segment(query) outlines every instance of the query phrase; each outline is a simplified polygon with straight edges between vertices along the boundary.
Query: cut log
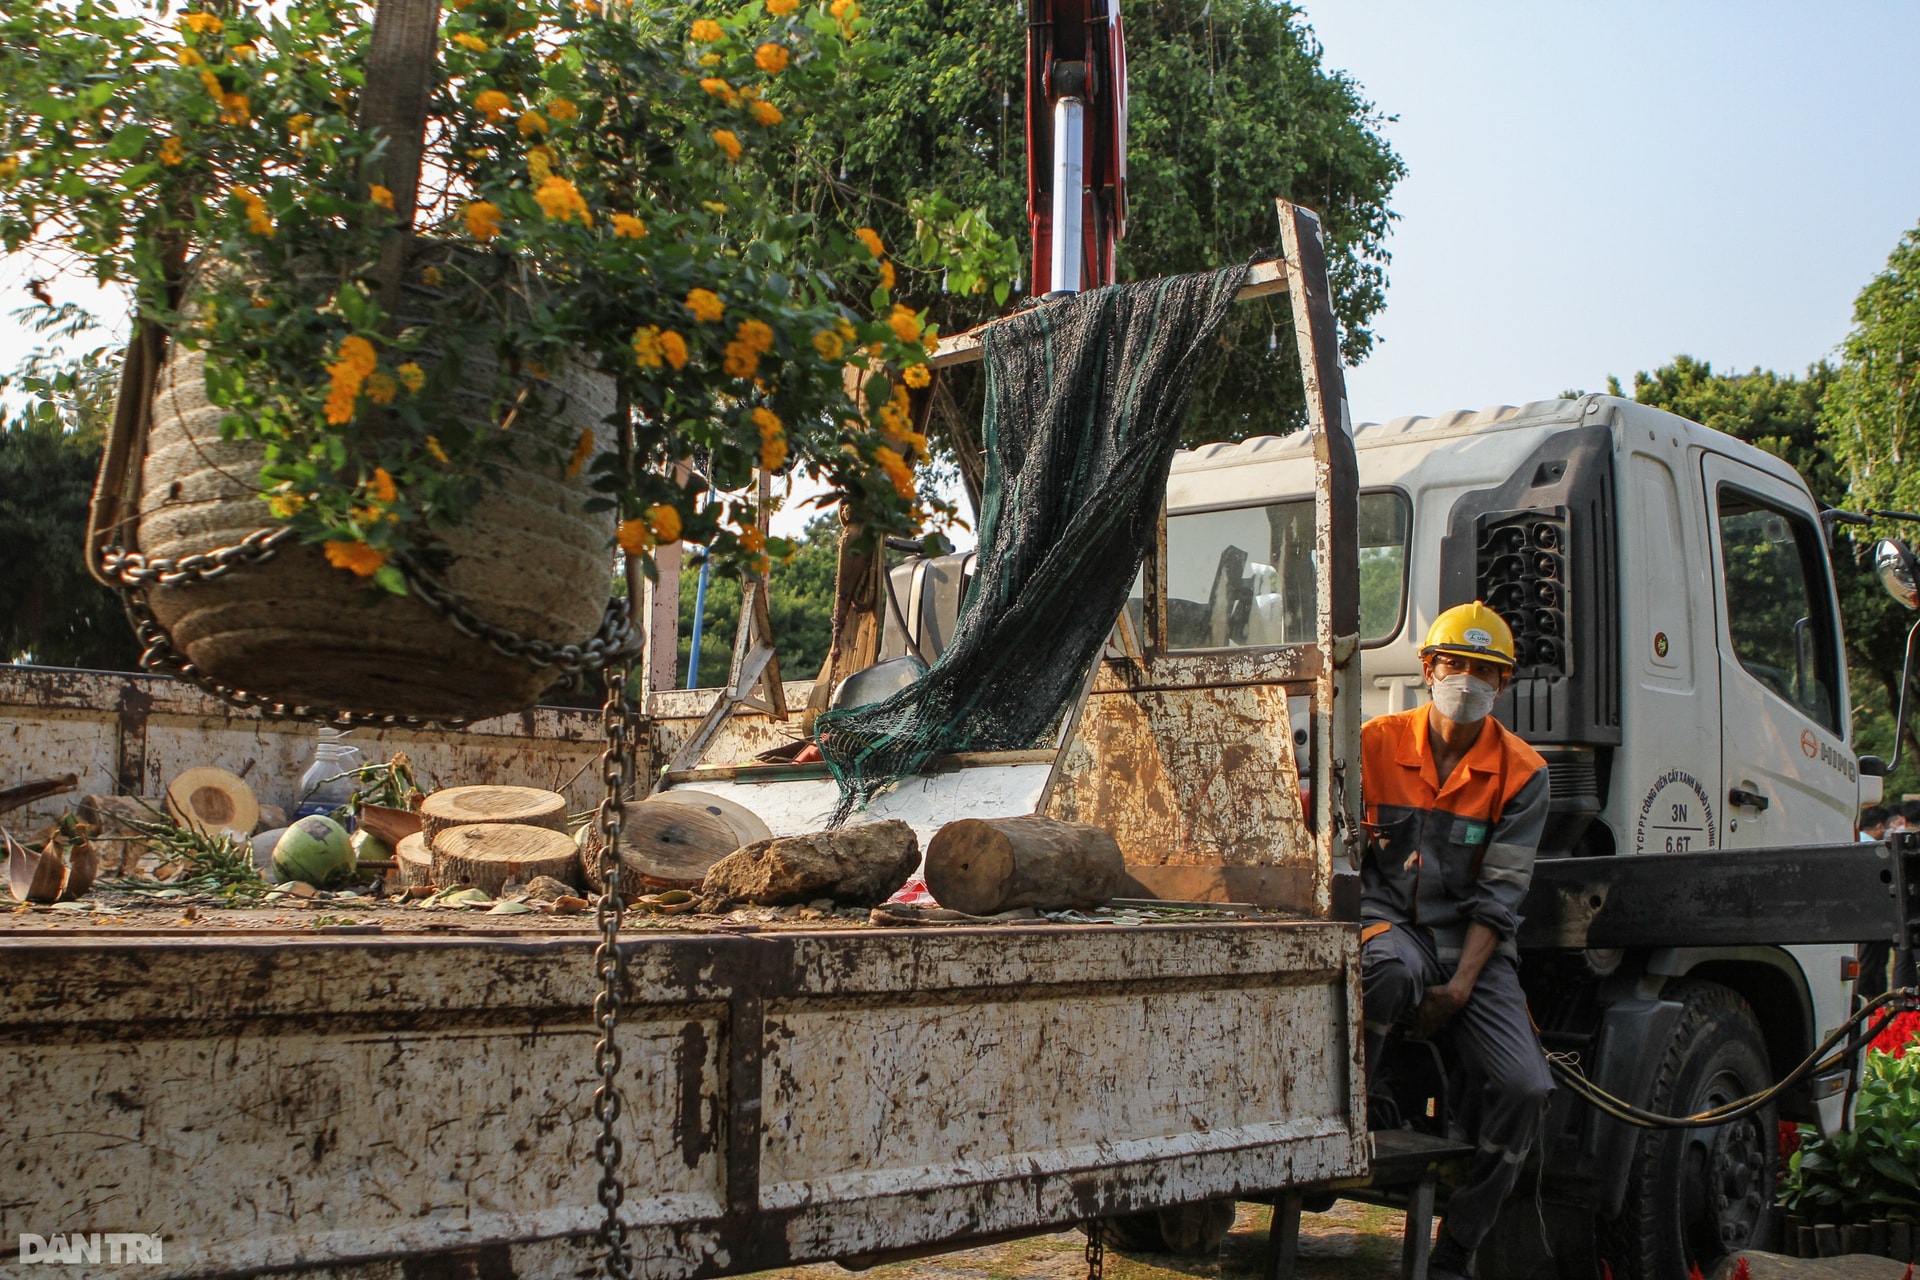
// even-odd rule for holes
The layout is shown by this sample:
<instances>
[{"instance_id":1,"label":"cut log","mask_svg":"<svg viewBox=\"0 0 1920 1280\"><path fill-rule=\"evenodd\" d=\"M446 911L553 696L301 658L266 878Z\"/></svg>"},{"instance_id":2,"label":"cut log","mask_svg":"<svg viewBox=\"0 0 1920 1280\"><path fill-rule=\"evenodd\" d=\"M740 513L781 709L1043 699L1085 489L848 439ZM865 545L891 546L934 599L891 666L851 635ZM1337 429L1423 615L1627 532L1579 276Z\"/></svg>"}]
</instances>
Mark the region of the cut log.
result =
<instances>
[{"instance_id":1,"label":"cut log","mask_svg":"<svg viewBox=\"0 0 1920 1280\"><path fill-rule=\"evenodd\" d=\"M673 889L698 889L712 865L743 845L732 822L701 807L668 802L658 797L623 805L620 850L622 896ZM591 827L582 852L586 882L597 891L604 891L600 876L601 846L597 830Z\"/></svg>"},{"instance_id":2,"label":"cut log","mask_svg":"<svg viewBox=\"0 0 1920 1280\"><path fill-rule=\"evenodd\" d=\"M79 784L78 775L69 773L29 781L5 787L0 787L0 813L46 798L75 790Z\"/></svg>"},{"instance_id":3,"label":"cut log","mask_svg":"<svg viewBox=\"0 0 1920 1280\"><path fill-rule=\"evenodd\" d=\"M1048 911L1097 907L1113 898L1125 880L1125 861L1113 836L1102 828L1034 816L991 819L963 819L944 825L930 841L925 872L928 889L942 906L975 915L991 915L1022 905Z\"/></svg>"},{"instance_id":4,"label":"cut log","mask_svg":"<svg viewBox=\"0 0 1920 1280\"><path fill-rule=\"evenodd\" d=\"M738 849L712 865L702 884L702 892L710 901L729 900L771 906L806 903L820 898L870 907L881 903L904 884L920 861L917 837L907 823L891 820L795 837L767 839Z\"/></svg>"},{"instance_id":5,"label":"cut log","mask_svg":"<svg viewBox=\"0 0 1920 1280\"><path fill-rule=\"evenodd\" d=\"M431 847L442 832L469 825L494 824L519 824L566 833L566 802L558 793L530 787L485 785L448 788L434 793L423 801L420 811L423 830Z\"/></svg>"},{"instance_id":6,"label":"cut log","mask_svg":"<svg viewBox=\"0 0 1920 1280\"><path fill-rule=\"evenodd\" d=\"M525 884L541 874L572 884L578 884L579 871L578 852L570 836L542 827L511 823L487 823L454 827L430 839L432 882L443 889L458 885L472 886L497 897L509 879Z\"/></svg>"},{"instance_id":7,"label":"cut log","mask_svg":"<svg viewBox=\"0 0 1920 1280\"><path fill-rule=\"evenodd\" d=\"M432 856L423 833L417 832L402 838L395 848L395 860L401 876L401 883L408 888L426 886L433 884Z\"/></svg>"},{"instance_id":8,"label":"cut log","mask_svg":"<svg viewBox=\"0 0 1920 1280\"><path fill-rule=\"evenodd\" d=\"M243 837L253 834L260 819L260 805L253 792L241 778L223 769L199 766L177 776L167 787L167 809L178 824L209 834L231 831Z\"/></svg>"},{"instance_id":9,"label":"cut log","mask_svg":"<svg viewBox=\"0 0 1920 1280\"><path fill-rule=\"evenodd\" d=\"M371 832L374 836L390 846L396 847L406 836L424 831L420 812L413 810L368 804L362 806L358 815L358 829Z\"/></svg>"}]
</instances>

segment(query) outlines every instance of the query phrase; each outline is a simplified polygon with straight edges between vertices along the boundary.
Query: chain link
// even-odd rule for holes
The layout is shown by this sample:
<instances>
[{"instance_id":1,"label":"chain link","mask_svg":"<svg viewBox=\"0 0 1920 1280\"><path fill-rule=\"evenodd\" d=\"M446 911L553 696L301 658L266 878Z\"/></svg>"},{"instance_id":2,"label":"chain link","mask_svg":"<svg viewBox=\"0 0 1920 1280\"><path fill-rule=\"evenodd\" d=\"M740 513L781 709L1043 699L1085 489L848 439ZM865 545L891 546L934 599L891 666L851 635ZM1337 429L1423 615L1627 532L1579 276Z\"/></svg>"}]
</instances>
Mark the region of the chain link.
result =
<instances>
[{"instance_id":1,"label":"chain link","mask_svg":"<svg viewBox=\"0 0 1920 1280\"><path fill-rule=\"evenodd\" d=\"M599 867L603 891L597 903L596 918L600 939L593 958L600 985L593 1000L593 1018L599 1037L594 1050L594 1063L600 1082L594 1094L593 1113L600 1127L593 1151L601 1169L597 1197L605 1212L601 1233L604 1275L611 1280L629 1280L634 1270L626 1229L618 1213L625 1196L620 1167L623 1148L615 1128L623 1107L617 1079L623 1059L615 1038L619 1027L621 985L625 968L618 944L623 903L619 849L623 824L622 799L626 784L634 722L625 702L625 672L615 668L607 674L607 699L603 707L603 729L606 743L601 762L605 789L596 818L600 836Z\"/></svg>"},{"instance_id":2,"label":"chain link","mask_svg":"<svg viewBox=\"0 0 1920 1280\"><path fill-rule=\"evenodd\" d=\"M116 582L142 651L142 669L173 675L232 705L259 711L267 719L313 721L347 727L421 727L432 724L461 727L469 720L346 711L293 704L215 680L180 652L147 603L146 591L154 586L174 586L216 580L236 568L268 562L298 536L292 528L258 528L233 545L174 559L150 558L117 546L104 549L101 563L105 573ZM615 667L638 648L625 600L609 599L597 632L584 643L560 645L523 636L477 617L459 597L406 557L393 558L413 593L463 635L483 641L503 655L576 678L585 671Z\"/></svg>"},{"instance_id":3,"label":"chain link","mask_svg":"<svg viewBox=\"0 0 1920 1280\"><path fill-rule=\"evenodd\" d=\"M1104 1272L1105 1233L1104 1220L1100 1218L1090 1218L1083 1225L1083 1231L1086 1237L1084 1252L1087 1280L1103 1280Z\"/></svg>"}]
</instances>

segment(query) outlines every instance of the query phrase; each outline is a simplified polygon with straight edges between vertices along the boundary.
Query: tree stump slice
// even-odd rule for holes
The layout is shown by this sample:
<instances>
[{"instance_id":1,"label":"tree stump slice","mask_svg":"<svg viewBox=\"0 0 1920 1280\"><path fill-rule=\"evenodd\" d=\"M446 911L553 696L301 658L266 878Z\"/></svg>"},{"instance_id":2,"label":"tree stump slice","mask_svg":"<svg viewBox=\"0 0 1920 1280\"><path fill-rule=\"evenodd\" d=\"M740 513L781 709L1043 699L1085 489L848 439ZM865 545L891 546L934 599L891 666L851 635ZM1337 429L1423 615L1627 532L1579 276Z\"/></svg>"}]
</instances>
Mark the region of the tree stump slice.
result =
<instances>
[{"instance_id":1,"label":"tree stump slice","mask_svg":"<svg viewBox=\"0 0 1920 1280\"><path fill-rule=\"evenodd\" d=\"M562 833L566 832L566 802L559 793L530 787L483 785L448 788L436 792L422 802L420 810L423 831L431 848L441 833L464 826L491 824L514 824L538 827Z\"/></svg>"},{"instance_id":2,"label":"tree stump slice","mask_svg":"<svg viewBox=\"0 0 1920 1280\"><path fill-rule=\"evenodd\" d=\"M918 838L905 822L890 820L801 836L764 840L738 849L717 861L706 875L701 892L711 900L739 901L768 906L799 904L826 897L848 905L876 906L905 884L919 862Z\"/></svg>"},{"instance_id":3,"label":"tree stump slice","mask_svg":"<svg viewBox=\"0 0 1920 1280\"><path fill-rule=\"evenodd\" d=\"M1117 893L1125 878L1124 858L1112 834L1099 827L1033 816L990 819L963 819L944 825L929 843L925 872L928 889L941 906L974 915L991 915L1020 906L1053 911L1101 906Z\"/></svg>"},{"instance_id":4,"label":"tree stump slice","mask_svg":"<svg viewBox=\"0 0 1920 1280\"><path fill-rule=\"evenodd\" d=\"M432 856L424 834L419 831L402 838L395 848L395 859L404 887L423 887L433 884Z\"/></svg>"},{"instance_id":5,"label":"tree stump slice","mask_svg":"<svg viewBox=\"0 0 1920 1280\"><path fill-rule=\"evenodd\" d=\"M702 808L650 798L621 806L623 823L620 839L623 896L641 891L699 888L711 867L743 844L733 823ZM586 882L597 891L604 891L600 871L602 845L596 828L591 826L581 854Z\"/></svg>"},{"instance_id":6,"label":"tree stump slice","mask_svg":"<svg viewBox=\"0 0 1920 1280\"><path fill-rule=\"evenodd\" d=\"M167 810L179 824L213 835L230 830L242 836L252 835L260 818L260 805L255 795L242 779L226 770L208 766L185 770L167 786Z\"/></svg>"},{"instance_id":7,"label":"tree stump slice","mask_svg":"<svg viewBox=\"0 0 1920 1280\"><path fill-rule=\"evenodd\" d=\"M442 888L465 884L497 897L509 879L524 884L543 874L571 885L579 883L579 859L575 843L564 833L545 828L513 823L468 824L445 831L430 839L432 883Z\"/></svg>"}]
</instances>

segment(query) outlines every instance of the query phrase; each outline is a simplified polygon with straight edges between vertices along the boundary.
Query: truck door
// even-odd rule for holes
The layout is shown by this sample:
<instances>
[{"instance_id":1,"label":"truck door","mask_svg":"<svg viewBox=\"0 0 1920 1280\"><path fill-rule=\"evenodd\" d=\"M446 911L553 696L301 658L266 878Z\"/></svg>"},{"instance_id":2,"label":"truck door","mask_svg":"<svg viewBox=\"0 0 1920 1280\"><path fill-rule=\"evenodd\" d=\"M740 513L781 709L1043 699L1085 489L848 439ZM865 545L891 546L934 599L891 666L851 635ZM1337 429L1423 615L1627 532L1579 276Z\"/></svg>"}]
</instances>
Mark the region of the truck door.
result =
<instances>
[{"instance_id":1,"label":"truck door","mask_svg":"<svg viewBox=\"0 0 1920 1280\"><path fill-rule=\"evenodd\" d=\"M1713 557L1721 712L1724 845L1733 848L1845 839L1850 835L1857 796L1857 770L1846 740L1846 692L1840 664L1835 602L1820 532L1805 494L1780 479L1717 454L1704 453L1702 471Z\"/></svg>"}]
</instances>

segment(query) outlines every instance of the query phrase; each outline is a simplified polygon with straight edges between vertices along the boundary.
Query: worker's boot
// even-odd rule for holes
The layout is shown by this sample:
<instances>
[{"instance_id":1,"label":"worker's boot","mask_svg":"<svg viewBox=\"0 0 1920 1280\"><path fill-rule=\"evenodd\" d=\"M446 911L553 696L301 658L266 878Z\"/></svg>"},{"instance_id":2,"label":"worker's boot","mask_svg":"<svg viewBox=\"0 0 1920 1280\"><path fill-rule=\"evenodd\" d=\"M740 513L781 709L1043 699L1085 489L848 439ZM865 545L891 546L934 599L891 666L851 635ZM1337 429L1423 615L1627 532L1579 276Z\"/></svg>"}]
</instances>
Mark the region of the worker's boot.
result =
<instances>
[{"instance_id":1,"label":"worker's boot","mask_svg":"<svg viewBox=\"0 0 1920 1280\"><path fill-rule=\"evenodd\" d=\"M1470 1274L1472 1251L1460 1245L1448 1232L1443 1221L1437 1240L1430 1256L1428 1271L1429 1280L1466 1280Z\"/></svg>"}]
</instances>

